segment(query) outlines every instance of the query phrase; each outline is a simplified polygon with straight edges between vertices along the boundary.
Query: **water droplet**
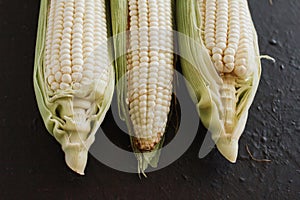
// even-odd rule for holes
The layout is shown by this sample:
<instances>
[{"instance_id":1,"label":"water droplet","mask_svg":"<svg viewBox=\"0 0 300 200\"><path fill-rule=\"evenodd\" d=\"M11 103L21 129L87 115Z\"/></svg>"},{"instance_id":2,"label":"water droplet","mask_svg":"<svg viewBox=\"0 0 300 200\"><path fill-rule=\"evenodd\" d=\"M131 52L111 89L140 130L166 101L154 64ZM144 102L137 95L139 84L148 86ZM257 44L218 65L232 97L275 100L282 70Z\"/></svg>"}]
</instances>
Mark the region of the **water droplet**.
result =
<instances>
[{"instance_id":1,"label":"water droplet","mask_svg":"<svg viewBox=\"0 0 300 200\"><path fill-rule=\"evenodd\" d=\"M269 44L273 45L277 45L277 41L275 39L271 39L270 41L269 39Z\"/></svg>"},{"instance_id":2,"label":"water droplet","mask_svg":"<svg viewBox=\"0 0 300 200\"><path fill-rule=\"evenodd\" d=\"M188 180L188 176L184 174L182 174L182 176L184 180Z\"/></svg>"},{"instance_id":3,"label":"water droplet","mask_svg":"<svg viewBox=\"0 0 300 200\"><path fill-rule=\"evenodd\" d=\"M239 180L241 182L245 182L246 179L244 177L240 177Z\"/></svg>"},{"instance_id":4,"label":"water droplet","mask_svg":"<svg viewBox=\"0 0 300 200\"><path fill-rule=\"evenodd\" d=\"M261 138L261 142L265 143L267 141L267 137L264 136Z\"/></svg>"}]
</instances>

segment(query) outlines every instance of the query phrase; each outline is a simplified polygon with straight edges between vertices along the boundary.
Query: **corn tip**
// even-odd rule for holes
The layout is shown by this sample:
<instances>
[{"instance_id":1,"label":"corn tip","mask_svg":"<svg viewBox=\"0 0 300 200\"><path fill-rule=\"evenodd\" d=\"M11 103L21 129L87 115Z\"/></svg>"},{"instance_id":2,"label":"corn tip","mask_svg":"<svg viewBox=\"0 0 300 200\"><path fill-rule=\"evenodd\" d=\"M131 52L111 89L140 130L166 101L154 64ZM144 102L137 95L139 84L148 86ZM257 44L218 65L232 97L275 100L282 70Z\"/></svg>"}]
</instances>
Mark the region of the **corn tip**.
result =
<instances>
[{"instance_id":1,"label":"corn tip","mask_svg":"<svg viewBox=\"0 0 300 200\"><path fill-rule=\"evenodd\" d=\"M63 151L65 151L65 159L66 163L71 170L72 168L72 170L80 175L84 175L84 171L87 163L88 151L84 149L77 149L79 150L73 149L68 149Z\"/></svg>"},{"instance_id":2,"label":"corn tip","mask_svg":"<svg viewBox=\"0 0 300 200\"><path fill-rule=\"evenodd\" d=\"M219 139L219 140L216 145L219 151L226 159L232 163L236 163L238 151L238 140L230 140L223 138L225 139Z\"/></svg>"}]
</instances>

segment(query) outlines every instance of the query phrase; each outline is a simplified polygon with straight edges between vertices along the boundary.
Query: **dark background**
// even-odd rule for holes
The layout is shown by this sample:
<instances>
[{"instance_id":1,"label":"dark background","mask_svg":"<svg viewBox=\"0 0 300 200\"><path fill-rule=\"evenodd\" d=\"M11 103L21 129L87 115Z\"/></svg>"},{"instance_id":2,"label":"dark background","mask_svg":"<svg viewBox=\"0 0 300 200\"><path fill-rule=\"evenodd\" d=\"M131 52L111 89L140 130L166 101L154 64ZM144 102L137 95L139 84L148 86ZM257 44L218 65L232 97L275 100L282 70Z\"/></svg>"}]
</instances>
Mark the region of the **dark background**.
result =
<instances>
[{"instance_id":1,"label":"dark background","mask_svg":"<svg viewBox=\"0 0 300 200\"><path fill-rule=\"evenodd\" d=\"M197 137L190 148L182 157L166 168L148 174L148 178L139 179L137 175L120 172L109 168L99 162L90 155L85 176L78 176L66 167L64 160L64 155L59 145L45 129L36 104L33 88L32 80L34 53L39 7L39 0L0 0L0 199L152 199L156 198L163 199L300 199L300 106L299 72L300 66L300 0L273 0L274 6L270 5L268 0L249 0L252 16L258 33L261 53L270 55L277 59L276 63L264 60L262 62L263 71L259 89L249 114L249 118L245 131L240 140L240 147L238 159L236 164L231 164L222 157L215 148L205 159L199 159L197 155L206 130L200 125ZM271 162L257 162L252 160L245 149L247 144L255 158L268 158ZM106 131L114 129L109 120L111 116L110 111L102 126ZM127 137L121 136L125 144L129 143ZM114 136L118 135L118 131L112 131Z\"/></svg>"}]
</instances>

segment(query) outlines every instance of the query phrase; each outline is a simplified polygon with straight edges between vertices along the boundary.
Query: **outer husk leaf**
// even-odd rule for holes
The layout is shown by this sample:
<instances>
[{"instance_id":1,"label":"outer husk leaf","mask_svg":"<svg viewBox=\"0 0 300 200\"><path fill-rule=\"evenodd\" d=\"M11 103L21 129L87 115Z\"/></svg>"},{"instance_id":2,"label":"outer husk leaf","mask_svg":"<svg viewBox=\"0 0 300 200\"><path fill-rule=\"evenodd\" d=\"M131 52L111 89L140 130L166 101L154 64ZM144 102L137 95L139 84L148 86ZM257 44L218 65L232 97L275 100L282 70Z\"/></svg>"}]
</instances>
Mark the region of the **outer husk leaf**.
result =
<instances>
[{"instance_id":1,"label":"outer husk leaf","mask_svg":"<svg viewBox=\"0 0 300 200\"><path fill-rule=\"evenodd\" d=\"M254 69L251 77L246 80L240 80L238 84L241 88L238 90L237 95L239 99L237 106L237 120L235 128L232 134L228 137L225 136L225 130L221 116L223 112L223 106L221 100L219 91L222 85L222 80L215 69L201 37L201 14L198 8L195 0L183 1L185 0L177 0L177 23L180 54L183 73L191 86L190 90L193 90L197 97L196 107L202 122L206 128L210 131L219 151L226 158L231 162L236 162L238 151L238 141L245 127L250 106L252 104L259 82L261 72L261 68L259 51L256 32L254 26L251 27L254 38L254 42L252 50L249 55L249 66Z\"/></svg>"},{"instance_id":2,"label":"outer husk leaf","mask_svg":"<svg viewBox=\"0 0 300 200\"><path fill-rule=\"evenodd\" d=\"M84 87L80 91L67 90L59 93L49 94L45 83L44 74L44 59L46 34L48 9L51 0L41 0L36 44L33 79L34 88L38 106L45 125L49 133L60 143L65 154L65 159L68 166L74 171L82 175L84 174L84 170L87 162L88 150L95 138L95 134L102 122L108 109L109 109L114 90L114 71L111 66L109 82L104 93L104 97L100 97L97 89L102 87L96 82L88 86ZM80 125L75 124L72 118L67 116L73 116L73 96L80 97L90 91L92 93L87 98L90 100L94 100L94 106L91 110L98 110L91 117L90 121L91 127L90 133L86 136L77 136L82 139L80 143L72 143L69 139L69 134L80 134L78 133L69 133L65 130L70 126L80 127ZM60 112L58 117L56 111ZM60 116L63 116L63 120Z\"/></svg>"}]
</instances>

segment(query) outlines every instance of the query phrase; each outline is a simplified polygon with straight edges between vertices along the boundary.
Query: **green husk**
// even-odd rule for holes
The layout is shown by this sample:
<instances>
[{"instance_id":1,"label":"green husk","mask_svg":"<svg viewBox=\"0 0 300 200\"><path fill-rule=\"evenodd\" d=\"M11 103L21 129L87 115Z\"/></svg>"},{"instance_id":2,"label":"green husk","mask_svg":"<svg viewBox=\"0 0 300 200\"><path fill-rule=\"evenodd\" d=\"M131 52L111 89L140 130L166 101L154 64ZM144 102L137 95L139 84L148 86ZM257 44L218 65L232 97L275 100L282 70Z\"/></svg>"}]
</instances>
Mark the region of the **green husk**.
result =
<instances>
[{"instance_id":1,"label":"green husk","mask_svg":"<svg viewBox=\"0 0 300 200\"><path fill-rule=\"evenodd\" d=\"M96 132L103 120L108 109L109 109L114 90L114 70L112 64L111 66L109 82L104 92L104 96L99 93L103 89L97 81L76 91L69 89L69 90L52 93L50 91L47 87L44 76L44 67L45 41L46 35L48 8L51 0L41 0L36 45L33 79L35 93L39 109L45 125L49 133L60 143L65 154L65 159L68 166L74 171L82 175L84 174L84 170L87 162L88 150L94 141ZM76 124L73 117L74 111L73 103L75 98L85 99L92 102L91 115L88 122L91 127L90 132L86 135L80 135L80 128L82 124ZM81 141L73 142L69 140L71 136ZM74 128L79 130L78 131L69 132L65 130L75 129Z\"/></svg>"},{"instance_id":2,"label":"green husk","mask_svg":"<svg viewBox=\"0 0 300 200\"><path fill-rule=\"evenodd\" d=\"M112 26L114 46L114 50L115 66L117 86L116 85L117 92L117 96L119 112L120 118L126 122L128 130L130 137L131 145L137 159L138 163L138 174L142 173L146 177L145 171L149 165L154 168L157 167L161 150L164 140L164 135L160 142L156 145L154 149L148 152L141 152L134 144L134 134L132 125L130 119L128 106L126 102L127 89L126 76L126 71L127 66L126 61L127 43L128 11L128 6L127 1L123 0L111 0L111 10Z\"/></svg>"},{"instance_id":3,"label":"green husk","mask_svg":"<svg viewBox=\"0 0 300 200\"><path fill-rule=\"evenodd\" d=\"M236 107L236 112L237 120L233 133L228 137L225 136L225 130L221 116L223 113L223 107L219 92L222 85L222 78L219 76L214 67L209 54L201 38L201 14L197 4L196 0L190 0L186 1L182 0L178 0L176 6L177 22L179 46L183 73L191 86L190 90L193 90L197 97L196 107L202 122L206 128L210 131L219 151L231 162L236 162L238 150L238 141L245 127L250 106L252 104L259 82L261 72L261 68L259 51L256 32L254 26L251 27L254 39L253 47L249 55L249 65L253 70L251 76L243 80L238 80L237 84L239 88L237 92L238 101Z\"/></svg>"}]
</instances>

